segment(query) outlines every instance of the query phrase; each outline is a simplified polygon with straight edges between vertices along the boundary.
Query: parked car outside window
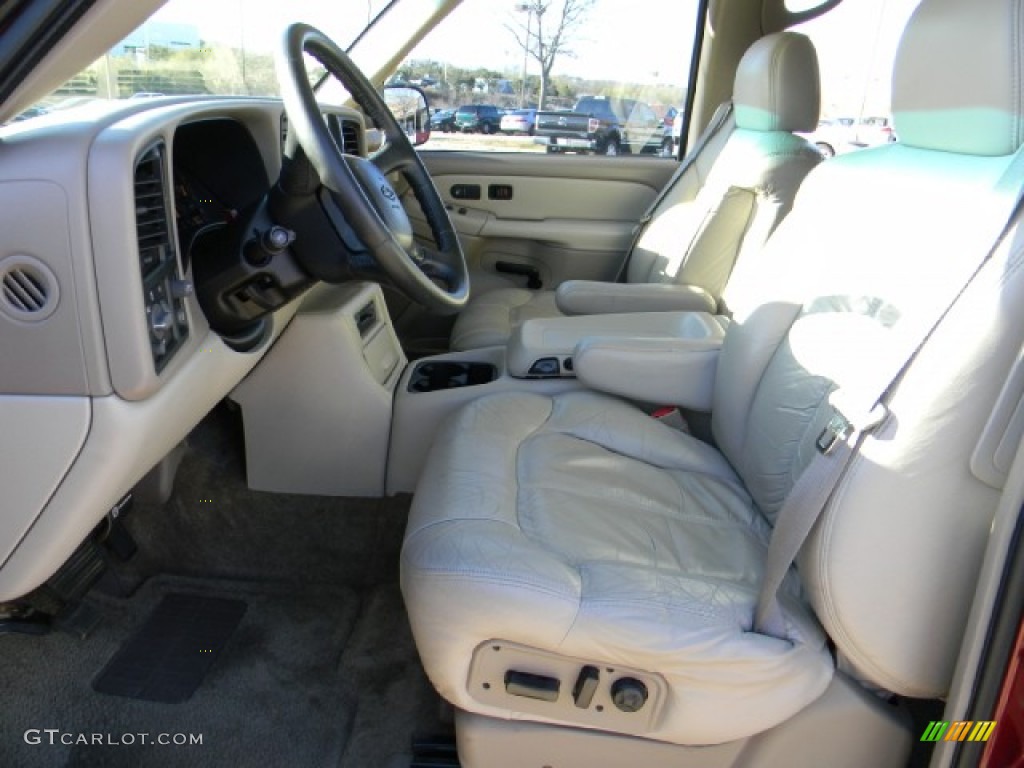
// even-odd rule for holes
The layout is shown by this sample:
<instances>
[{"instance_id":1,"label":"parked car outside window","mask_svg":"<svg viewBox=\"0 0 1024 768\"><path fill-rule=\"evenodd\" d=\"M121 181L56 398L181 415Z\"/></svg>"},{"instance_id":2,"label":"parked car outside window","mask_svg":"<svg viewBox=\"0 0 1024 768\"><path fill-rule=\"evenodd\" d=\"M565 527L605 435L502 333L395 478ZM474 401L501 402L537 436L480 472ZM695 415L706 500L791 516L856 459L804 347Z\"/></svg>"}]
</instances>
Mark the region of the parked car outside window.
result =
<instances>
[{"instance_id":1,"label":"parked car outside window","mask_svg":"<svg viewBox=\"0 0 1024 768\"><path fill-rule=\"evenodd\" d=\"M437 109L431 117L430 125L432 131L440 131L446 133L455 131L455 109Z\"/></svg>"},{"instance_id":2,"label":"parked car outside window","mask_svg":"<svg viewBox=\"0 0 1024 768\"><path fill-rule=\"evenodd\" d=\"M513 134L520 133L533 135L535 131L536 109L523 109L521 110L515 110L503 116L500 123L500 129L502 133Z\"/></svg>"},{"instance_id":3,"label":"parked car outside window","mask_svg":"<svg viewBox=\"0 0 1024 768\"><path fill-rule=\"evenodd\" d=\"M455 129L466 133L475 132L490 134L498 131L501 119L500 113L497 107L493 105L479 104L481 105L467 105L459 107L455 114Z\"/></svg>"}]
</instances>

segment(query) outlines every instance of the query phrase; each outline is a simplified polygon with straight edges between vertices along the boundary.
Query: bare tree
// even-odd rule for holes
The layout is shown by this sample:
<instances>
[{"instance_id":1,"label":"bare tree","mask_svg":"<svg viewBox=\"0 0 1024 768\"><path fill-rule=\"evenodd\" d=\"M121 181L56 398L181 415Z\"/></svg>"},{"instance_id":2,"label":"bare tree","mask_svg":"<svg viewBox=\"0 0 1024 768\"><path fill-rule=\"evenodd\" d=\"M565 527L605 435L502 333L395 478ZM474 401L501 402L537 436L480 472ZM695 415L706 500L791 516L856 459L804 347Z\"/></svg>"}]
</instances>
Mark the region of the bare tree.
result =
<instances>
[{"instance_id":1,"label":"bare tree","mask_svg":"<svg viewBox=\"0 0 1024 768\"><path fill-rule=\"evenodd\" d=\"M540 90L538 98L538 109L544 108L551 75L556 59L560 56L573 56L572 43L573 37L596 0L528 0L516 4L516 10L527 15L526 25L518 21L506 25L525 54L540 64ZM525 68L524 64L524 91L525 95Z\"/></svg>"}]
</instances>

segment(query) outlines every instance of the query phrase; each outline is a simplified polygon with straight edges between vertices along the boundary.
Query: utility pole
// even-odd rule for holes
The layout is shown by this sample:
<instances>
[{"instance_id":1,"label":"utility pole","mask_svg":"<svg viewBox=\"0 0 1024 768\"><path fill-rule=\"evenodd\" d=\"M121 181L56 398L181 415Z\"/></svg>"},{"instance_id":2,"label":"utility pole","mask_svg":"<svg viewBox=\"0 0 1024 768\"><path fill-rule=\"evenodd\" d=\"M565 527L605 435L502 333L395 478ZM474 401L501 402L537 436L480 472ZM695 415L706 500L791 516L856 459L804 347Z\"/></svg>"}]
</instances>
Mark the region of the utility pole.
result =
<instances>
[{"instance_id":1,"label":"utility pole","mask_svg":"<svg viewBox=\"0 0 1024 768\"><path fill-rule=\"evenodd\" d=\"M526 43L524 51L519 106L520 110L526 107L526 92L527 70L529 54L529 44L531 33L531 25L533 13L533 7L530 3L524 2L520 2L514 7L517 12L526 12L528 16L526 30Z\"/></svg>"}]
</instances>

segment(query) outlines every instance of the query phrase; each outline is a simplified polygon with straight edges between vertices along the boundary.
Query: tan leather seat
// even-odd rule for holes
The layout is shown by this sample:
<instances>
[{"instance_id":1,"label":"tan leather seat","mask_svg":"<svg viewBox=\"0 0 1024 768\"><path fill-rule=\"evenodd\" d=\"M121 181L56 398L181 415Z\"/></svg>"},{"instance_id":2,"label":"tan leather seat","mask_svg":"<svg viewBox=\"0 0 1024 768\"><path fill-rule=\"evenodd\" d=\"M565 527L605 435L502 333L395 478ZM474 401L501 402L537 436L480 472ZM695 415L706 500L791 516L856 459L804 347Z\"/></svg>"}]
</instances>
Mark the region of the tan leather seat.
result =
<instances>
[{"instance_id":1,"label":"tan leather seat","mask_svg":"<svg viewBox=\"0 0 1024 768\"><path fill-rule=\"evenodd\" d=\"M587 761L549 761L559 765L613 765L607 732L589 742L586 729L633 734L622 754L638 754L649 741L722 747L674 751L663 765L903 765L913 733L898 720L899 739L843 739L858 713L897 711L867 690L923 699L947 694L985 542L1009 460L999 446L1020 440L1009 419L1022 397L1009 378L1024 338L1024 234L1017 223L952 306L887 396L888 419L866 438L806 543L781 592L786 634L781 640L752 631L752 614L775 517L833 413L829 392L851 386L929 315L936 285L989 249L992 222L1007 216L1022 183L1024 25L1017 0L925 0L909 22L896 62L892 104L901 142L829 160L809 175L790 214L758 258L760 292L741 298L719 357L711 416L716 448L660 424L625 402L595 392L496 395L472 402L438 435L415 496L402 555L402 586L419 652L432 683L473 724L463 758L469 768L531 764L495 754L493 762L474 762L474 745L503 731L503 721L530 721L553 742L595 746ZM647 680L649 714L616 720L573 702L590 666L599 678L598 696L625 674ZM762 763L750 756L799 722L807 729L784 758ZM842 717L825 702L840 684L861 691ZM518 671L561 680L561 688L546 702Z\"/></svg>"},{"instance_id":2,"label":"tan leather seat","mask_svg":"<svg viewBox=\"0 0 1024 768\"><path fill-rule=\"evenodd\" d=\"M822 158L817 148L791 132L814 130L820 112L820 88L816 53L809 39L792 31L763 37L744 55L737 72L734 89L734 115L670 183L670 189L657 206L629 256L624 284L569 280L557 292L502 288L474 297L456 320L450 342L453 351L505 344L516 326L528 319L573 314L675 310L719 310L736 260L749 251L757 251L789 209L802 179Z\"/></svg>"}]
</instances>

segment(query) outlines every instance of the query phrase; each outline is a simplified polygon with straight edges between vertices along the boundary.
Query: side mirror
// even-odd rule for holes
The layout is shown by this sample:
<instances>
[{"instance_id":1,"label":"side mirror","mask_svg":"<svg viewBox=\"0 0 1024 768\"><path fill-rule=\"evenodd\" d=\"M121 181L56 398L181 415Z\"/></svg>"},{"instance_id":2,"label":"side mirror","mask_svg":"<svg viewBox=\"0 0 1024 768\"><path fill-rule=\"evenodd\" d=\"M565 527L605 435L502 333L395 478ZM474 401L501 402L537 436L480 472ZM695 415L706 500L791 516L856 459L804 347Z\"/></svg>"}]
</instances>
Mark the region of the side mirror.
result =
<instances>
[{"instance_id":1,"label":"side mirror","mask_svg":"<svg viewBox=\"0 0 1024 768\"><path fill-rule=\"evenodd\" d=\"M383 92L385 102L399 124L404 130L413 146L419 146L427 142L430 136L430 116L427 98L424 92L415 86L403 85L386 85Z\"/></svg>"}]
</instances>

